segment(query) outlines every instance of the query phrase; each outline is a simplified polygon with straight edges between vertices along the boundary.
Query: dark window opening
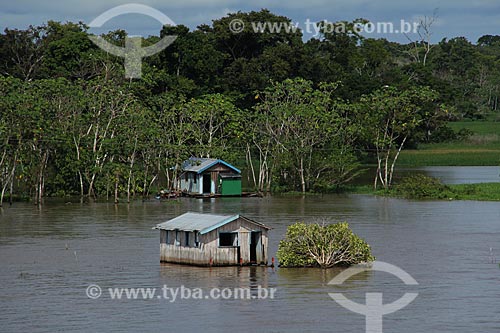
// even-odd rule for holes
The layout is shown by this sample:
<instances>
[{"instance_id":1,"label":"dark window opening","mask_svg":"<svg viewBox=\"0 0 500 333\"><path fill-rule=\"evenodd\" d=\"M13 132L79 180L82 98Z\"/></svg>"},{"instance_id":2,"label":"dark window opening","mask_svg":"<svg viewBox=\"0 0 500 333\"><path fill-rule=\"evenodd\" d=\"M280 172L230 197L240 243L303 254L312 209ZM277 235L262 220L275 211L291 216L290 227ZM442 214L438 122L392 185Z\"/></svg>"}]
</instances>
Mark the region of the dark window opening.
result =
<instances>
[{"instance_id":1,"label":"dark window opening","mask_svg":"<svg viewBox=\"0 0 500 333\"><path fill-rule=\"evenodd\" d=\"M184 175L186 183L188 180L188 173L186 173Z\"/></svg>"},{"instance_id":2,"label":"dark window opening","mask_svg":"<svg viewBox=\"0 0 500 333\"><path fill-rule=\"evenodd\" d=\"M231 247L236 247L237 245L237 236L238 234L234 232L220 232L219 235L219 246L222 247L226 246Z\"/></svg>"},{"instance_id":3,"label":"dark window opening","mask_svg":"<svg viewBox=\"0 0 500 333\"><path fill-rule=\"evenodd\" d=\"M185 246L187 247L191 246L190 245L189 241L190 239L189 235L190 233L186 231L185 234Z\"/></svg>"}]
</instances>

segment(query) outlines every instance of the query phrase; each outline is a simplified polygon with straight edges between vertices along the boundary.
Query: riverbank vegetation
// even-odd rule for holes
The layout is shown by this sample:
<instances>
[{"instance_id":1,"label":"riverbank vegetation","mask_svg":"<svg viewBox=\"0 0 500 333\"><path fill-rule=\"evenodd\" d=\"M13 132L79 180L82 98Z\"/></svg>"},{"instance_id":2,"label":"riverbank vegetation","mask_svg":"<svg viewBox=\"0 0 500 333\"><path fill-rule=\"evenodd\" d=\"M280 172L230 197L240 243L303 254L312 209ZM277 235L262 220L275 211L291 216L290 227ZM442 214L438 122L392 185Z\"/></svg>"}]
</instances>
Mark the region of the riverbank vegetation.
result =
<instances>
[{"instance_id":1,"label":"riverbank vegetation","mask_svg":"<svg viewBox=\"0 0 500 333\"><path fill-rule=\"evenodd\" d=\"M489 120L483 120L481 121L470 121L450 122L447 127L454 132L447 136L449 138L439 143L427 143L419 144L417 149L406 150L402 152L399 161L399 166L489 166L500 165L500 122Z\"/></svg>"},{"instance_id":2,"label":"riverbank vegetation","mask_svg":"<svg viewBox=\"0 0 500 333\"><path fill-rule=\"evenodd\" d=\"M373 182L386 190L391 189L392 173L400 160L418 165L428 145L458 140L459 129L448 122L464 119L500 119L498 100L500 93L500 36L483 36L475 44L459 36L431 46L423 40L405 44L364 37L356 33L323 31L320 37L304 41L301 31L275 33L251 31L251 22L291 22L288 18L263 11L231 14L190 31L185 26L163 27L160 36L177 35L177 40L165 50L143 60L142 79L124 79L123 59L105 53L89 40L89 28L82 23L61 23L50 21L44 25L23 30L7 29L0 36L0 201L6 194L31 197L36 204L45 196L77 195L90 198L124 198L128 201L135 196L146 196L160 188L172 188L183 161L191 156L223 158L244 169L248 190L264 192L279 191L322 192L343 187L359 175L362 164L371 163L378 166ZM123 47L127 33L119 29L102 36L111 42ZM488 150L474 152L493 165L496 144L491 141ZM247 23L244 31L237 35L230 32L229 24L235 17ZM142 41L146 45L157 43L159 36L149 36ZM475 140L474 134L461 131L464 139ZM418 148L418 153L405 153L406 148Z\"/></svg>"},{"instance_id":3,"label":"riverbank vegetation","mask_svg":"<svg viewBox=\"0 0 500 333\"><path fill-rule=\"evenodd\" d=\"M325 220L319 223L309 223L299 222L289 226L284 239L280 241L277 255L280 267L313 267L330 268L336 266L349 266L365 262L371 262L375 260L371 253L371 248L364 240L354 234L347 223L334 223Z\"/></svg>"},{"instance_id":4,"label":"riverbank vegetation","mask_svg":"<svg viewBox=\"0 0 500 333\"><path fill-rule=\"evenodd\" d=\"M415 200L464 200L487 201L500 201L500 182L494 183L460 184L444 184L438 179L420 174L416 174L402 179L399 183L395 184L390 190L375 190L370 186L354 186L346 188L349 193L374 195Z\"/></svg>"}]
</instances>

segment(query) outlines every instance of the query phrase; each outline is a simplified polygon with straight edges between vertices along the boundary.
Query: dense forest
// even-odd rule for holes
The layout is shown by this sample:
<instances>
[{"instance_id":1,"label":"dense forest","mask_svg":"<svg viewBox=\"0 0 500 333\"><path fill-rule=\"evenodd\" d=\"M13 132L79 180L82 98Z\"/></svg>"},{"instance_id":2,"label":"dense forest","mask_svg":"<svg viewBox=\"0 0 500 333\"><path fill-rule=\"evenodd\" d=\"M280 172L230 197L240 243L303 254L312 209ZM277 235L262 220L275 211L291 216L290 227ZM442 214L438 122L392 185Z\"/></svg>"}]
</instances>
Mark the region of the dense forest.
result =
<instances>
[{"instance_id":1,"label":"dense forest","mask_svg":"<svg viewBox=\"0 0 500 333\"><path fill-rule=\"evenodd\" d=\"M185 26L163 27L159 35L145 38L142 45L152 45L165 35L179 36L174 43L156 55L143 59L142 79L125 79L123 60L99 49L89 38L89 29L85 24L52 22L23 30L7 29L0 36L0 197L16 195L30 197L38 204L44 196L78 195L91 198L147 195L161 188L170 188L182 161L191 156L223 158L244 169L250 191L327 191L339 188L356 177L362 164L369 162L378 165L375 186L390 187L395 163L401 149L424 143L455 139L456 134L447 127L447 122L459 119L500 119L498 100L500 93L500 36L483 36L475 43L458 36L432 45L424 38L402 44L382 39L370 39L354 33L325 32L318 37L304 40L302 33L255 33L248 28L240 34L230 33L229 22L235 18L251 21L292 22L289 18L262 11L230 14L192 31ZM126 31L111 31L103 37L117 45L124 45Z\"/></svg>"}]
</instances>

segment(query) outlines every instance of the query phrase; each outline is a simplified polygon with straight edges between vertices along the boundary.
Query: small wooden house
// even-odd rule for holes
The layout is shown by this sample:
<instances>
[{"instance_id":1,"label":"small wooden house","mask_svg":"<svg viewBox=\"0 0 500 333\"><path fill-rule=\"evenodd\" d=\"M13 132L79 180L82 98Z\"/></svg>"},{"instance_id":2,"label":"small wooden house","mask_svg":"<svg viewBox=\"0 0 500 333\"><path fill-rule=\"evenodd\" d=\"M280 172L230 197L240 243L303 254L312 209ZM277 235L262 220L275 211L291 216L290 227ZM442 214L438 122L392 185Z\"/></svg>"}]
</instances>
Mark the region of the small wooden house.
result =
<instances>
[{"instance_id":1,"label":"small wooden house","mask_svg":"<svg viewBox=\"0 0 500 333\"><path fill-rule=\"evenodd\" d=\"M191 158L184 162L182 168L182 172L177 182L178 190L184 193L192 195L209 195L232 196L241 196L242 192L241 187L241 171L230 164L224 161L218 159L198 158Z\"/></svg>"},{"instance_id":2,"label":"small wooden house","mask_svg":"<svg viewBox=\"0 0 500 333\"><path fill-rule=\"evenodd\" d=\"M189 212L158 225L154 228L160 230L160 261L162 262L208 266L221 266L261 264L266 265L268 261L268 233L269 227L239 215L223 215L203 214Z\"/></svg>"}]
</instances>

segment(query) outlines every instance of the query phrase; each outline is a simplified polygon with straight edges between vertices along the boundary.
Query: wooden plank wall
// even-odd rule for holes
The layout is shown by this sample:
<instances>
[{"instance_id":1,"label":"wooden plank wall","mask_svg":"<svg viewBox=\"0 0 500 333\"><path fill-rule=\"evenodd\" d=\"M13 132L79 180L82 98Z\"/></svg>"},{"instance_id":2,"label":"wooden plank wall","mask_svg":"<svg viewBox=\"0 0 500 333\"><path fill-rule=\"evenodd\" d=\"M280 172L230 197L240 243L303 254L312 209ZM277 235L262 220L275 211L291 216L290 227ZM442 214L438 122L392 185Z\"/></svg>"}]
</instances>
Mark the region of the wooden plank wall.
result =
<instances>
[{"instance_id":1,"label":"wooden plank wall","mask_svg":"<svg viewBox=\"0 0 500 333\"><path fill-rule=\"evenodd\" d=\"M178 246L165 244L161 243L160 246L160 261L165 262L187 264L209 266L212 258L212 265L217 266L234 265L238 265L238 249L229 247L227 248L218 248L214 251L211 249L206 249L203 245L199 248Z\"/></svg>"},{"instance_id":2,"label":"wooden plank wall","mask_svg":"<svg viewBox=\"0 0 500 333\"><path fill-rule=\"evenodd\" d=\"M243 262L244 263L250 263L250 231L242 227L238 230L239 233L238 238L239 236L240 255Z\"/></svg>"}]
</instances>

